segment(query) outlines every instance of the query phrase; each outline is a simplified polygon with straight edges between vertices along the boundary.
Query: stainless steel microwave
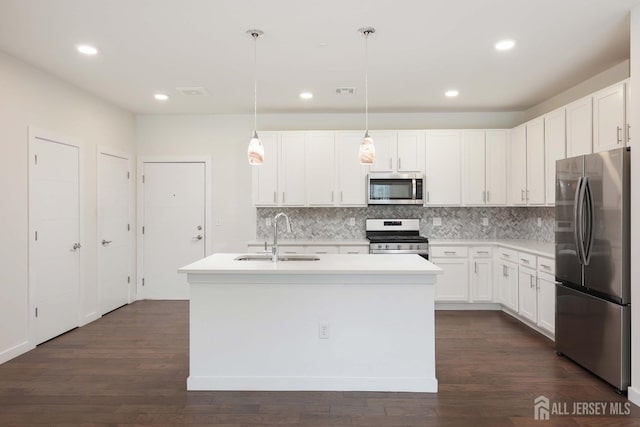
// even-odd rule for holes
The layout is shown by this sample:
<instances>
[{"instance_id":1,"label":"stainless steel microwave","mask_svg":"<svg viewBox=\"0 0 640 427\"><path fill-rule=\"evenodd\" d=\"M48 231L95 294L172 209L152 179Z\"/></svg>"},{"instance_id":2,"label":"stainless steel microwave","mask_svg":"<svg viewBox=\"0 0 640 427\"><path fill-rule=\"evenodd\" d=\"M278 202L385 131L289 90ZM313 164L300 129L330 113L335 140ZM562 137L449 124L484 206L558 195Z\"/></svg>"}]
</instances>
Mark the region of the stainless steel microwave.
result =
<instances>
[{"instance_id":1,"label":"stainless steel microwave","mask_svg":"<svg viewBox=\"0 0 640 427\"><path fill-rule=\"evenodd\" d=\"M392 205L396 204L400 205L403 204L424 205L424 175L419 173L369 173L367 179L367 202L369 205L380 204Z\"/></svg>"}]
</instances>

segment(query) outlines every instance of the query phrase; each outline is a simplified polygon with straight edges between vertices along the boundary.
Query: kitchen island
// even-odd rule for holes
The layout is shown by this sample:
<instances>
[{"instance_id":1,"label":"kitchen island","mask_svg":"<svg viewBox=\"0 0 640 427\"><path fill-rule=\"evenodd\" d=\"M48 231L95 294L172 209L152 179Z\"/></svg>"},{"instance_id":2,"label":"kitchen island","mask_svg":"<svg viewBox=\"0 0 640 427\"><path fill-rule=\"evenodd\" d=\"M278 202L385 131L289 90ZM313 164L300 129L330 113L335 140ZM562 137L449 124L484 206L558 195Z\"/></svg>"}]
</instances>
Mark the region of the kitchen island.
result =
<instances>
[{"instance_id":1,"label":"kitchen island","mask_svg":"<svg viewBox=\"0 0 640 427\"><path fill-rule=\"evenodd\" d=\"M215 254L180 269L187 274L190 287L190 367L187 390L332 390L438 392L435 365L434 289L439 268L417 255L318 255L314 261L291 260L274 263L267 260L235 260L241 254Z\"/></svg>"}]
</instances>

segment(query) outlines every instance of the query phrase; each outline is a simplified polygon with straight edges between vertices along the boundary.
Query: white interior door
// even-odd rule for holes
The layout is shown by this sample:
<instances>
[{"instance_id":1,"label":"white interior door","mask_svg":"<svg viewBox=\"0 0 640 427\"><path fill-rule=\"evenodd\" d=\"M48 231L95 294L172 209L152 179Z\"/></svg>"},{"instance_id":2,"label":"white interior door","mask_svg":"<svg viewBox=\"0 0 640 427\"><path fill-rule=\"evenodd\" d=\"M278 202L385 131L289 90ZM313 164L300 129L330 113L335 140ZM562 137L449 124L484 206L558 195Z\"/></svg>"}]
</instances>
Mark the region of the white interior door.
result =
<instances>
[{"instance_id":1,"label":"white interior door","mask_svg":"<svg viewBox=\"0 0 640 427\"><path fill-rule=\"evenodd\" d=\"M32 336L36 345L78 326L80 315L80 254L79 147L34 136L30 138L30 155L29 208L30 221L29 283L32 323Z\"/></svg>"},{"instance_id":2,"label":"white interior door","mask_svg":"<svg viewBox=\"0 0 640 427\"><path fill-rule=\"evenodd\" d=\"M189 290L185 275L178 275L177 269L205 256L205 215L206 207L205 162L145 162L143 168L144 181L143 188L144 198L143 205L143 281L142 294L145 299L189 299Z\"/></svg>"},{"instance_id":3,"label":"white interior door","mask_svg":"<svg viewBox=\"0 0 640 427\"><path fill-rule=\"evenodd\" d=\"M98 192L97 196L98 206L98 278L99 282L101 314L104 314L130 302L131 250L131 240L130 221L131 203L129 159L111 154L100 152L98 156Z\"/></svg>"}]
</instances>

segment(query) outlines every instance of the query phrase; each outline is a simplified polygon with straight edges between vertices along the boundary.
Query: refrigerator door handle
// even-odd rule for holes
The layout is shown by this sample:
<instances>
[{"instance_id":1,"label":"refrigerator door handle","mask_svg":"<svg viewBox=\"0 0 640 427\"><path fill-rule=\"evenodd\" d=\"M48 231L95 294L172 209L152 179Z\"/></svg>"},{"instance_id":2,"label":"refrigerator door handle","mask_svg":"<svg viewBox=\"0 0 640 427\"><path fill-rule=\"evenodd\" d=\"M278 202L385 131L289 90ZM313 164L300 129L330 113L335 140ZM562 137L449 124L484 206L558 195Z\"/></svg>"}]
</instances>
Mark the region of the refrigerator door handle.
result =
<instances>
[{"instance_id":1,"label":"refrigerator door handle","mask_svg":"<svg viewBox=\"0 0 640 427\"><path fill-rule=\"evenodd\" d=\"M594 242L594 218L595 212L594 201L590 181L588 177L584 178L585 197L587 204L588 209L587 212L587 226L585 231L586 233L584 241L586 242L586 246L584 250L584 258L585 260L584 265L589 265L590 260Z\"/></svg>"},{"instance_id":2,"label":"refrigerator door handle","mask_svg":"<svg viewBox=\"0 0 640 427\"><path fill-rule=\"evenodd\" d=\"M583 232L582 222L583 214L583 210L582 208L584 200L583 189L583 183L584 177L581 176L578 180L575 196L574 205L574 236L579 263L584 264Z\"/></svg>"}]
</instances>

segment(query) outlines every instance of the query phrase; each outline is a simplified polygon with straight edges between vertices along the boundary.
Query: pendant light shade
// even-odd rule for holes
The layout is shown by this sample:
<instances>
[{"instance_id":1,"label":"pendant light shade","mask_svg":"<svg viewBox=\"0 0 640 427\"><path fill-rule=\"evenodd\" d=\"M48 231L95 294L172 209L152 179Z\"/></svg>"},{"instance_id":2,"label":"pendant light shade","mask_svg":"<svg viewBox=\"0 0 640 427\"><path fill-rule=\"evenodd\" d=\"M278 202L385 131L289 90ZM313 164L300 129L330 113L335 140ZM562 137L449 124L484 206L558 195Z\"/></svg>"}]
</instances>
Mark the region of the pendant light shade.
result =
<instances>
[{"instance_id":1,"label":"pendant light shade","mask_svg":"<svg viewBox=\"0 0 640 427\"><path fill-rule=\"evenodd\" d=\"M368 130L368 39L369 35L375 33L375 29L372 27L364 27L357 30L365 36L365 133L359 147L359 160L361 165L370 165L374 163L375 157L375 148L373 140L369 135Z\"/></svg>"},{"instance_id":2,"label":"pendant light shade","mask_svg":"<svg viewBox=\"0 0 640 427\"><path fill-rule=\"evenodd\" d=\"M263 144L257 133L257 58L256 60L257 39L263 35L264 33L260 30L253 29L246 32L254 39L254 129L253 136L250 141L248 147L248 160L250 165L262 165L264 160L265 153Z\"/></svg>"}]
</instances>

